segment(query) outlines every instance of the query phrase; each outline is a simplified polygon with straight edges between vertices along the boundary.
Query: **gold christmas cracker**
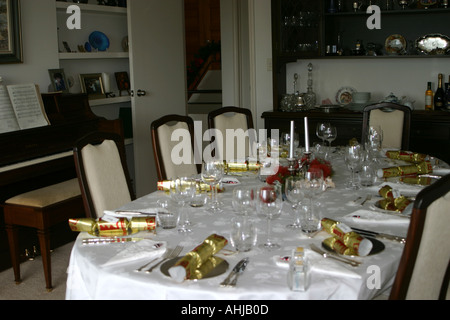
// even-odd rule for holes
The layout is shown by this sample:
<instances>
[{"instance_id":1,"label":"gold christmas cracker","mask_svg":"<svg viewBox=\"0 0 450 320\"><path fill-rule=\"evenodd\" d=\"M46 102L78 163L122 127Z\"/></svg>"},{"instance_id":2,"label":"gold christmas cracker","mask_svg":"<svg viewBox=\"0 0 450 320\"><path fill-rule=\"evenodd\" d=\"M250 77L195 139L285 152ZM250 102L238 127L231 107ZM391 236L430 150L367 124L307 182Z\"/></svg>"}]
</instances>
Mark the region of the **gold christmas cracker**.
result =
<instances>
[{"instance_id":1,"label":"gold christmas cracker","mask_svg":"<svg viewBox=\"0 0 450 320\"><path fill-rule=\"evenodd\" d=\"M393 188L388 185L384 185L379 191L379 193L384 199L378 202L379 206L383 209L391 211L397 211L401 212L405 210L405 209L411 202L412 201L403 196L398 195L398 196L394 195L394 193Z\"/></svg>"},{"instance_id":2,"label":"gold christmas cracker","mask_svg":"<svg viewBox=\"0 0 450 320\"><path fill-rule=\"evenodd\" d=\"M404 166L385 168L380 170L378 174L379 178L386 178L402 176L421 174L432 173L433 169L431 164L429 161L425 161L417 164Z\"/></svg>"},{"instance_id":3,"label":"gold christmas cracker","mask_svg":"<svg viewBox=\"0 0 450 320\"><path fill-rule=\"evenodd\" d=\"M354 251L357 255L361 256L365 256L369 254L373 246L372 242L370 240L366 239L354 231L346 225L328 218L324 218L321 222L324 230L335 237L339 240L348 248Z\"/></svg>"},{"instance_id":4,"label":"gold christmas cracker","mask_svg":"<svg viewBox=\"0 0 450 320\"><path fill-rule=\"evenodd\" d=\"M201 244L188 253L182 258L176 262L172 268L182 267L185 271L184 279L194 279L197 277L205 275L205 270L209 270L213 266L217 265L218 260L210 260L211 257L225 247L228 242L225 238L216 234L211 235ZM202 269L202 267L208 260L208 263Z\"/></svg>"},{"instance_id":5,"label":"gold christmas cracker","mask_svg":"<svg viewBox=\"0 0 450 320\"><path fill-rule=\"evenodd\" d=\"M386 156L391 159L402 160L407 162L416 163L420 163L425 161L427 157L427 155L426 154L416 153L408 151L392 151L392 150L386 152Z\"/></svg>"},{"instance_id":6,"label":"gold christmas cracker","mask_svg":"<svg viewBox=\"0 0 450 320\"><path fill-rule=\"evenodd\" d=\"M171 189L172 180L166 180L162 181L158 181L157 184L157 190L162 191L166 191L164 192L169 193ZM203 193L210 192L211 190L211 186L198 180L196 182L196 187L197 193ZM223 192L224 188L220 184L217 188L218 193L219 192Z\"/></svg>"},{"instance_id":7,"label":"gold christmas cracker","mask_svg":"<svg viewBox=\"0 0 450 320\"><path fill-rule=\"evenodd\" d=\"M77 232L86 232L95 236L124 236L134 234L143 231L152 231L156 230L156 219L155 215L150 217L139 217L129 220L125 218L116 219L113 221L108 221L101 219L97 220L88 218L76 219L69 219L69 225L72 231Z\"/></svg>"},{"instance_id":8,"label":"gold christmas cracker","mask_svg":"<svg viewBox=\"0 0 450 320\"><path fill-rule=\"evenodd\" d=\"M343 255L357 255L354 250L351 249L346 246L342 241L335 237L331 237L326 239L323 241L324 246L331 250Z\"/></svg>"}]
</instances>

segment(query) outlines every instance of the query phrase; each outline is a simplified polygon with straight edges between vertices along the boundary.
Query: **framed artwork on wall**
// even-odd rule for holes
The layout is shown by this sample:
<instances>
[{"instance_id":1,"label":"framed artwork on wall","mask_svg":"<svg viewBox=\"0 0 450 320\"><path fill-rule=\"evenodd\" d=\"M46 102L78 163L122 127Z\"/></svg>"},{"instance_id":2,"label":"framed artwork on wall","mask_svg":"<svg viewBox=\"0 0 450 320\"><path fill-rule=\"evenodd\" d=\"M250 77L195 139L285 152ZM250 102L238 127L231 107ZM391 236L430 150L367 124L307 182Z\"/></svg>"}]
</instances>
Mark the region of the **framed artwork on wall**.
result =
<instances>
[{"instance_id":1,"label":"framed artwork on wall","mask_svg":"<svg viewBox=\"0 0 450 320\"><path fill-rule=\"evenodd\" d=\"M20 0L0 0L0 63L23 63L22 44L20 9Z\"/></svg>"}]
</instances>

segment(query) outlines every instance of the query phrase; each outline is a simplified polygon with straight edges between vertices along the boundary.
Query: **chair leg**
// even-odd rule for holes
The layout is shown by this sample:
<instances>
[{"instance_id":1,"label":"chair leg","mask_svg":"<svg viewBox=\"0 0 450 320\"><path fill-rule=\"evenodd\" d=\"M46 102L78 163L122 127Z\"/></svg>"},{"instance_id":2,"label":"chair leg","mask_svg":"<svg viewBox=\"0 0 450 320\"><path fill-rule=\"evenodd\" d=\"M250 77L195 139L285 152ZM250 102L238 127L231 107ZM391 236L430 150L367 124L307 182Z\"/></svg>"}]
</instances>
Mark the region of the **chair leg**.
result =
<instances>
[{"instance_id":1,"label":"chair leg","mask_svg":"<svg viewBox=\"0 0 450 320\"><path fill-rule=\"evenodd\" d=\"M39 240L42 259L47 291L50 291L49 292L53 290L52 286L51 267L50 241L50 235L48 230L38 230L37 232Z\"/></svg>"},{"instance_id":2,"label":"chair leg","mask_svg":"<svg viewBox=\"0 0 450 320\"><path fill-rule=\"evenodd\" d=\"M13 225L6 225L6 230L8 235L9 247L12 265L16 284L20 284L21 282L20 271L20 264L19 241L19 231L17 226Z\"/></svg>"}]
</instances>

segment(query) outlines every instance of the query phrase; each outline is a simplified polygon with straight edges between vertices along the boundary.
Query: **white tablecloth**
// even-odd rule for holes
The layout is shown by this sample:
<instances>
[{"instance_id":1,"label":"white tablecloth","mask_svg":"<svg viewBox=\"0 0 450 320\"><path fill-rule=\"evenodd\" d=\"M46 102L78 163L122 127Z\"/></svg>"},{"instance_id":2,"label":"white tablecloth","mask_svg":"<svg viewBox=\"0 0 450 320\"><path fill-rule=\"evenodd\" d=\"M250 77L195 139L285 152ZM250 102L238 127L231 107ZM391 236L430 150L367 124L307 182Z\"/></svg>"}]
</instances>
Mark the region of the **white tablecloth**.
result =
<instances>
[{"instance_id":1,"label":"white tablecloth","mask_svg":"<svg viewBox=\"0 0 450 320\"><path fill-rule=\"evenodd\" d=\"M82 246L82 239L88 235L80 234L73 248L68 273L66 299L152 299L204 300L217 299L223 300L318 299L370 299L389 289L393 282L404 245L396 242L384 240L385 249L380 253L365 257L357 257L363 263L357 268L323 258L315 253L311 253L310 285L305 292L295 292L290 290L287 283L287 269L275 263L274 256L286 256L299 245L307 249L312 242L321 247L321 242L329 236L323 231L311 239L300 232L285 228L292 220L290 204L285 203L281 217L272 222L272 235L281 246L281 249L268 252L257 246L250 252L231 255L224 257L229 264L228 272L214 278L177 283L157 269L149 274L132 271L147 261L142 260L106 267L102 265L119 253L136 244L132 243ZM375 231L380 231L400 236L406 236L410 219L378 220L365 220L363 215L358 219L351 219L351 214L359 210L375 210L373 203L379 199L370 187L355 191L349 190L343 187L350 174L344 167L343 161L339 158L332 163L335 170L333 178L337 188L327 190L319 199L320 216L338 219L350 214L347 224ZM166 230L159 229L156 235L147 233L142 235L154 240L167 242L168 247L173 248L180 242L184 247L181 255L187 253L214 232L228 238L231 218L235 215L231 205L231 196L233 187L226 187L226 192L219 196L224 204L224 213L211 215L203 208L190 208L193 233L188 235L180 235L176 229ZM237 262L248 256L250 261L245 272L241 275L235 288L224 288L219 286ZM168 197L164 192L156 192L126 205L125 209L142 209L156 207L156 200ZM258 221L258 245L266 240L266 221L257 217ZM240 178L245 184L262 185L257 178ZM369 192L374 195L364 206L359 205ZM324 264L336 266L327 272ZM359 197L363 198L357 202L352 201ZM229 243L225 249L233 249Z\"/></svg>"}]
</instances>

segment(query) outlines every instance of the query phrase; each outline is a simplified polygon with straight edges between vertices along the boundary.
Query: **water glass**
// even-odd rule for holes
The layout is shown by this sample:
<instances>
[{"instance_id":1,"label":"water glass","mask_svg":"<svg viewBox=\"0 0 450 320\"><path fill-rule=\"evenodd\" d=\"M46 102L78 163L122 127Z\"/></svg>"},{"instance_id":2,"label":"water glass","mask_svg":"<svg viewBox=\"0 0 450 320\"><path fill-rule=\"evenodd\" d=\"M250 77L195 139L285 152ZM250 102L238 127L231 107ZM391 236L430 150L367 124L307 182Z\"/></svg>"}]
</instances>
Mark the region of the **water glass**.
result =
<instances>
[{"instance_id":1,"label":"water glass","mask_svg":"<svg viewBox=\"0 0 450 320\"><path fill-rule=\"evenodd\" d=\"M256 199L255 189L248 187L237 187L233 190L233 194L232 205L234 210L237 215L242 215L247 216L253 214L255 211L255 203Z\"/></svg>"},{"instance_id":2,"label":"water glass","mask_svg":"<svg viewBox=\"0 0 450 320\"><path fill-rule=\"evenodd\" d=\"M235 217L232 219L232 223L230 237L231 244L237 251L241 252L245 252L249 251L256 245L257 239L257 231L254 220L247 217Z\"/></svg>"},{"instance_id":3,"label":"water glass","mask_svg":"<svg viewBox=\"0 0 450 320\"><path fill-rule=\"evenodd\" d=\"M172 229L176 227L177 221L177 216L174 212L173 204L171 200L169 199L161 199L157 201L158 209L158 217L160 224L163 229Z\"/></svg>"},{"instance_id":4,"label":"water glass","mask_svg":"<svg viewBox=\"0 0 450 320\"><path fill-rule=\"evenodd\" d=\"M325 189L325 182L322 170L317 168L310 168L308 172L306 172L304 177L299 182L299 186L302 190L305 197L309 199L309 205L304 213L300 219L301 229L304 233L309 234L316 232L320 229L320 224L321 218L319 213L315 210L315 206L314 201Z\"/></svg>"}]
</instances>

